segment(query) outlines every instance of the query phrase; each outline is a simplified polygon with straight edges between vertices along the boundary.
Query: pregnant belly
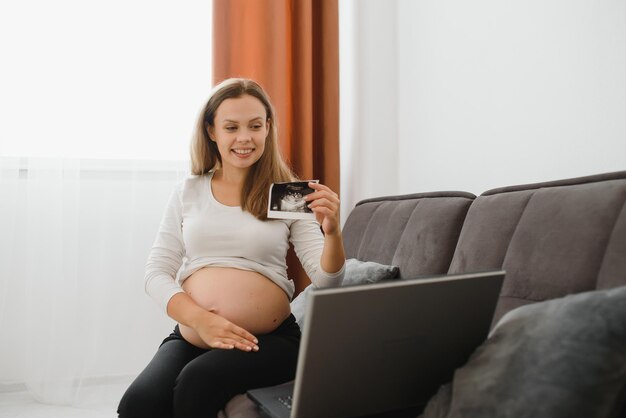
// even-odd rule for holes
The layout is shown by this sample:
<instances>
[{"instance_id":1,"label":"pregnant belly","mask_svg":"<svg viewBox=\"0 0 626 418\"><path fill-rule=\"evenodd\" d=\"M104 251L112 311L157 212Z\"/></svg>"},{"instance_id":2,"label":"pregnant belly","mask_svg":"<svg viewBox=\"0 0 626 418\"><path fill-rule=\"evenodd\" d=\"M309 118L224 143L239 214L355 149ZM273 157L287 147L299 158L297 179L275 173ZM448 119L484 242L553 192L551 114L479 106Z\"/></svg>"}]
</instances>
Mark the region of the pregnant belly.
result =
<instances>
[{"instance_id":1,"label":"pregnant belly","mask_svg":"<svg viewBox=\"0 0 626 418\"><path fill-rule=\"evenodd\" d=\"M207 267L197 271L184 281L182 286L186 293L201 307L225 318L255 335L265 334L274 330L286 319L290 312L289 300L285 292L273 282L259 273L231 268ZM188 342L202 348L209 348L191 327L179 324L181 334Z\"/></svg>"}]
</instances>

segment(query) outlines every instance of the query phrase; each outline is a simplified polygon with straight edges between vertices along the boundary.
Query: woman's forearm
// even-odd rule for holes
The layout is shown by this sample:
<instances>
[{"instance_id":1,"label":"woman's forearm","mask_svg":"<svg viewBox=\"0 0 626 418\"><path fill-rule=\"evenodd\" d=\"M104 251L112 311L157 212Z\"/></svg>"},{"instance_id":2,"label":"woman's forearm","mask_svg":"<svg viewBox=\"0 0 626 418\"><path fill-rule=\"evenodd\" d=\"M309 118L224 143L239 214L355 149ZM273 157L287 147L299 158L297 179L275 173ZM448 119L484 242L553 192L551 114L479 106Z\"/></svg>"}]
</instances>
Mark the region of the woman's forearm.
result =
<instances>
[{"instance_id":1,"label":"woman's forearm","mask_svg":"<svg viewBox=\"0 0 626 418\"><path fill-rule=\"evenodd\" d=\"M185 292L180 292L171 297L167 305L167 314L177 322L195 329L202 320L205 320L214 314L201 307Z\"/></svg>"},{"instance_id":2,"label":"woman's forearm","mask_svg":"<svg viewBox=\"0 0 626 418\"><path fill-rule=\"evenodd\" d=\"M331 235L329 234L325 235L324 242L324 246L321 257L320 264L323 270L328 273L334 273L339 271L345 263L345 255L341 231L337 231L337 233Z\"/></svg>"}]
</instances>

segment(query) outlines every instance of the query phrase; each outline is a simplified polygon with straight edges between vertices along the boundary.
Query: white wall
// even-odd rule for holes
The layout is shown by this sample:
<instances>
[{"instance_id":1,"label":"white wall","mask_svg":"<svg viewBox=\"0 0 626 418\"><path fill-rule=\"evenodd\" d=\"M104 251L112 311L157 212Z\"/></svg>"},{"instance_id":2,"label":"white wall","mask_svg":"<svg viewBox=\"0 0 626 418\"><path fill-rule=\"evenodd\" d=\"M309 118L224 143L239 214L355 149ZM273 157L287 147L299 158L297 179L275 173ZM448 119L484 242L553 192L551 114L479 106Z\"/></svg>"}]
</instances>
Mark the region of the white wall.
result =
<instances>
[{"instance_id":1,"label":"white wall","mask_svg":"<svg viewBox=\"0 0 626 418\"><path fill-rule=\"evenodd\" d=\"M377 195L438 190L464 190L478 194L490 188L523 183L544 181L626 169L626 3L612 0L583 0L504 2L493 0L467 1L403 0L393 2L366 0L355 2L341 10L342 24L351 18L357 30L341 32L344 38L357 33L357 53L352 62L353 74L346 74L345 53L346 40L342 44L342 83L348 75L354 77L358 100L342 91L342 109L352 104L356 110L351 125L364 128L358 131L342 129L342 140L362 157L361 166L369 170L369 178L363 177L357 166L342 164L344 213L360 199ZM377 45L381 40L396 40L395 44ZM344 163L350 149L342 149Z\"/></svg>"}]
</instances>

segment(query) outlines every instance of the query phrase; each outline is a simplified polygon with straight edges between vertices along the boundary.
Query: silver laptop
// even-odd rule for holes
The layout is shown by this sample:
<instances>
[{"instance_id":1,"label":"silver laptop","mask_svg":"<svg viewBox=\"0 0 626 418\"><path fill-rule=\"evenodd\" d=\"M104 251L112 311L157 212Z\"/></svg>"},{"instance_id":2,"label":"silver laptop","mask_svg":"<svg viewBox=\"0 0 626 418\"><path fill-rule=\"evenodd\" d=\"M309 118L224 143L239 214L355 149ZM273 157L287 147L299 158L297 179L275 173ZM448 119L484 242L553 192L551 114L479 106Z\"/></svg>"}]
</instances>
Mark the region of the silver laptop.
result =
<instances>
[{"instance_id":1,"label":"silver laptop","mask_svg":"<svg viewBox=\"0 0 626 418\"><path fill-rule=\"evenodd\" d=\"M455 369L463 365L471 353L486 339L505 272L500 271L388 281L374 284L318 289L308 295L306 320L301 341L295 381L278 386L250 390L247 394L265 415L277 418L355 417L414 408L420 409L437 390L440 385L450 381Z\"/></svg>"}]
</instances>

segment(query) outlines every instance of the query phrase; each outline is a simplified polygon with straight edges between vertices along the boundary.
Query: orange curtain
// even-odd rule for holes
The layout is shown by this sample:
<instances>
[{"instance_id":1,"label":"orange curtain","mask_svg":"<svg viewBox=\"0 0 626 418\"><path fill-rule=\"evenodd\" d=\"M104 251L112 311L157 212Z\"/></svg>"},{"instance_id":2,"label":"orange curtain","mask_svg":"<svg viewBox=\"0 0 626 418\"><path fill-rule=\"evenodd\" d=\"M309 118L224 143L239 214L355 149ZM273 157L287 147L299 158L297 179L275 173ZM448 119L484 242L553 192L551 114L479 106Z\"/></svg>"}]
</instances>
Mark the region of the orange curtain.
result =
<instances>
[{"instance_id":1,"label":"orange curtain","mask_svg":"<svg viewBox=\"0 0 626 418\"><path fill-rule=\"evenodd\" d=\"M269 94L277 112L281 153L301 179L318 179L339 194L339 123L338 0L213 0L213 77L215 83L230 77L249 77L260 83ZM309 283L292 252L288 258L289 274L296 282L296 291L300 290Z\"/></svg>"}]
</instances>

